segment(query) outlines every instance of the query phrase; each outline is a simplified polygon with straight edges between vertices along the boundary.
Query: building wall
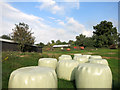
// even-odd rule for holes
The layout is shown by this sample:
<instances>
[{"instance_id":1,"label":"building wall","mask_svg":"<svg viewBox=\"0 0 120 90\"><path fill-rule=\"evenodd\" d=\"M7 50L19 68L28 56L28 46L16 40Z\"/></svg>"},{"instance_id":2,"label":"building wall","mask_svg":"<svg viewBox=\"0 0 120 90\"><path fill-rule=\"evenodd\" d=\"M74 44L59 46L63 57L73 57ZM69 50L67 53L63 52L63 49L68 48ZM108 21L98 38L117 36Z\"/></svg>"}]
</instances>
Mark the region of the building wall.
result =
<instances>
[{"instance_id":1,"label":"building wall","mask_svg":"<svg viewBox=\"0 0 120 90\"><path fill-rule=\"evenodd\" d=\"M5 42L2 41L2 51L20 51L18 47L18 44L17 43L13 43Z\"/></svg>"},{"instance_id":2,"label":"building wall","mask_svg":"<svg viewBox=\"0 0 120 90\"><path fill-rule=\"evenodd\" d=\"M42 53L42 47L38 47L37 49L37 53L38 52Z\"/></svg>"},{"instance_id":3,"label":"building wall","mask_svg":"<svg viewBox=\"0 0 120 90\"><path fill-rule=\"evenodd\" d=\"M2 42L2 51L20 51L17 43L12 43L8 42L0 41L1 44ZM31 52L38 52L42 53L42 47L30 46L32 48L28 51Z\"/></svg>"}]
</instances>

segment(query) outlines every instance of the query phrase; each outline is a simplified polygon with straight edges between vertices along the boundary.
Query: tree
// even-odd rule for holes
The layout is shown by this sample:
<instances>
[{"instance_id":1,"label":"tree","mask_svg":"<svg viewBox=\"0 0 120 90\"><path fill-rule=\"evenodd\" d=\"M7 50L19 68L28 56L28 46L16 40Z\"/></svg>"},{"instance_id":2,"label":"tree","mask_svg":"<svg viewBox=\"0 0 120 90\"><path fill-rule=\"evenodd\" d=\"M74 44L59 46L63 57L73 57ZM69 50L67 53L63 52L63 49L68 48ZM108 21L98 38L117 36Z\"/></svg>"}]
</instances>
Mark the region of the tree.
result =
<instances>
[{"instance_id":1,"label":"tree","mask_svg":"<svg viewBox=\"0 0 120 90\"><path fill-rule=\"evenodd\" d=\"M62 41L58 40L56 42L57 45L61 44L61 42Z\"/></svg>"},{"instance_id":2,"label":"tree","mask_svg":"<svg viewBox=\"0 0 120 90\"><path fill-rule=\"evenodd\" d=\"M64 41L60 43L62 44L65 45L63 44L68 44L68 43Z\"/></svg>"},{"instance_id":3,"label":"tree","mask_svg":"<svg viewBox=\"0 0 120 90\"><path fill-rule=\"evenodd\" d=\"M29 31L29 26L27 24L23 23L21 23L17 24L19 25L15 24L15 28L11 30L13 30L12 37L12 39L18 43L21 51L24 52L27 45L28 46L33 45L35 41L35 37L32 36L33 32L32 34L30 29Z\"/></svg>"},{"instance_id":4,"label":"tree","mask_svg":"<svg viewBox=\"0 0 120 90\"><path fill-rule=\"evenodd\" d=\"M11 37L8 35L2 35L1 37L2 39L6 39L11 40Z\"/></svg>"},{"instance_id":5,"label":"tree","mask_svg":"<svg viewBox=\"0 0 120 90\"><path fill-rule=\"evenodd\" d=\"M93 47L94 46L94 42L92 37L86 37L83 43L85 47Z\"/></svg>"},{"instance_id":6,"label":"tree","mask_svg":"<svg viewBox=\"0 0 120 90\"><path fill-rule=\"evenodd\" d=\"M85 35L81 34L78 36L76 36L76 43L75 41L76 45L87 47L93 47L94 45L94 43L92 37L86 37Z\"/></svg>"},{"instance_id":7,"label":"tree","mask_svg":"<svg viewBox=\"0 0 120 90\"><path fill-rule=\"evenodd\" d=\"M84 43L86 36L82 34L78 35L80 36L76 36L76 43L75 41L76 45L83 46L84 46Z\"/></svg>"},{"instance_id":8,"label":"tree","mask_svg":"<svg viewBox=\"0 0 120 90\"><path fill-rule=\"evenodd\" d=\"M44 43L40 42L40 43L36 45L39 46L44 47L45 46Z\"/></svg>"},{"instance_id":9,"label":"tree","mask_svg":"<svg viewBox=\"0 0 120 90\"><path fill-rule=\"evenodd\" d=\"M69 44L70 44L71 46L76 44L75 43L73 40L69 40L68 43Z\"/></svg>"},{"instance_id":10,"label":"tree","mask_svg":"<svg viewBox=\"0 0 120 90\"><path fill-rule=\"evenodd\" d=\"M51 43L49 42L45 45L50 46Z\"/></svg>"},{"instance_id":11,"label":"tree","mask_svg":"<svg viewBox=\"0 0 120 90\"><path fill-rule=\"evenodd\" d=\"M55 41L53 40L51 40L52 44L55 44Z\"/></svg>"},{"instance_id":12,"label":"tree","mask_svg":"<svg viewBox=\"0 0 120 90\"><path fill-rule=\"evenodd\" d=\"M98 24L95 26L92 27L96 30L94 31L93 32L93 37L95 44L96 47L108 46L107 47L114 44L117 44L118 40L118 35L116 27L113 27L112 22L109 22L105 20L106 21L101 21L100 24Z\"/></svg>"}]
</instances>

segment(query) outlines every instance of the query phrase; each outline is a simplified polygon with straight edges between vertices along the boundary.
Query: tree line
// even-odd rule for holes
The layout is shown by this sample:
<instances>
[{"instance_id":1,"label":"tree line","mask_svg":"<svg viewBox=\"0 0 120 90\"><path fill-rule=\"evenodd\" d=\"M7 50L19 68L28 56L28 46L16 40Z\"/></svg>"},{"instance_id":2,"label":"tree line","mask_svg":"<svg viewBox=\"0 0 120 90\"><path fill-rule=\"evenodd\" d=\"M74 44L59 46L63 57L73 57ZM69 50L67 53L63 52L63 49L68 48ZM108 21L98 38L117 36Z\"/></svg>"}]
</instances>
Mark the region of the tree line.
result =
<instances>
[{"instance_id":1,"label":"tree line","mask_svg":"<svg viewBox=\"0 0 120 90\"><path fill-rule=\"evenodd\" d=\"M109 22L105 20L103 21L101 21L100 24L95 25L97 26L93 26L94 31L93 32L93 36L91 37L87 37L86 35L80 34L74 38L77 40L74 40L76 41L70 40L67 42L63 41L65 42L61 42L60 40L54 41L55 40L51 40L51 42L49 42L48 41L47 46L50 46L64 44L70 44L72 46L77 46L92 47L100 48L103 47L109 47L111 45L119 45L120 47L120 42L119 44L120 39L120 35L117 31L117 29L115 26L114 28L112 22ZM45 46L45 44L41 42L38 44L36 45L40 46Z\"/></svg>"},{"instance_id":2,"label":"tree line","mask_svg":"<svg viewBox=\"0 0 120 90\"><path fill-rule=\"evenodd\" d=\"M74 38L76 39L75 41L71 40L68 41L68 42L57 40L58 41L51 40L51 42L48 42L46 45L49 46L64 44L70 44L72 46L78 46L91 47L95 47L99 48L104 47L109 47L111 45L119 45L120 47L120 42L119 44L120 38L120 33L117 32L117 28L113 26L112 22L110 22L105 20L103 21L102 21L98 24L95 26L93 26L94 31L93 32L93 36L91 37L87 37L86 35L80 34ZM13 40L19 44L19 47L21 51L24 51L25 47L26 49L25 45L33 45L35 42L35 36L34 38L33 34L30 29L28 24L22 23L17 24L19 25L15 24L15 28L11 30L13 30L13 32L9 35L2 35L1 38L11 40ZM41 42L35 45L40 46L44 47L45 45L43 42Z\"/></svg>"}]
</instances>

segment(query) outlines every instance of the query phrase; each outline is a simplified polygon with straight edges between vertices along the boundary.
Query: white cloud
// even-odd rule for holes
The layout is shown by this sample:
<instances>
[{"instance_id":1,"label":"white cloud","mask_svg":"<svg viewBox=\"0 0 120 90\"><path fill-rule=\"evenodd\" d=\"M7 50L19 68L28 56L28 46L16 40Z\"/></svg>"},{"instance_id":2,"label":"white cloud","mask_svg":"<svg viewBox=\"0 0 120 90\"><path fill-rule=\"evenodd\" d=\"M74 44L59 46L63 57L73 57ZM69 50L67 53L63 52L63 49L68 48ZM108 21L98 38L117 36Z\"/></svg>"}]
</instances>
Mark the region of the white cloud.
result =
<instances>
[{"instance_id":1,"label":"white cloud","mask_svg":"<svg viewBox=\"0 0 120 90\"><path fill-rule=\"evenodd\" d=\"M45 18L38 17L33 15L31 15L24 13L17 9L6 3L1 3L2 7L2 13L1 12L0 15L2 14L2 26L2 30L0 30L0 36L4 34L8 34L12 33L12 29L16 26L14 25L20 23L18 22L23 22L27 23L30 27L31 29L32 27L32 32L34 32L34 36L36 37L36 43L42 42L47 43L47 42L52 40L56 40L60 39L62 41L66 41L71 40L69 39L75 40L75 36L81 33L90 34L90 32L86 30L84 25L81 24L77 21L73 19L75 18L68 18L66 19L66 23L63 21L59 19L54 19L58 21L55 22L62 25L61 26L60 28L55 28L45 23L46 22L50 22L43 19Z\"/></svg>"},{"instance_id":2,"label":"white cloud","mask_svg":"<svg viewBox=\"0 0 120 90\"><path fill-rule=\"evenodd\" d=\"M41 3L40 4L39 6L35 6L41 10L45 10L49 11L53 14L58 14L63 15L68 12L70 11L68 10L71 10L73 8L79 9L79 3L80 5L79 0L70 0L72 1L68 0L64 0L61 5L59 2L60 2L62 1L52 0L37 0ZM65 3L63 3L64 1ZM67 2L68 3L66 3L66 2Z\"/></svg>"},{"instance_id":3,"label":"white cloud","mask_svg":"<svg viewBox=\"0 0 120 90\"><path fill-rule=\"evenodd\" d=\"M61 2L77 2L75 1L82 2L119 2L119 0L56 0L54 1ZM7 2L42 2L44 0L0 0L0 2L6 1ZM48 1L46 0L45 0L46 2Z\"/></svg>"},{"instance_id":4,"label":"white cloud","mask_svg":"<svg viewBox=\"0 0 120 90\"><path fill-rule=\"evenodd\" d=\"M75 35L81 34L81 33L85 35L90 37L91 35L92 37L92 30L88 29L87 30L83 24L81 24L72 17L70 18L71 17L67 17L66 20L67 22L66 23L62 22L57 23L61 25L66 29L64 30L66 30L70 32Z\"/></svg>"},{"instance_id":5,"label":"white cloud","mask_svg":"<svg viewBox=\"0 0 120 90\"><path fill-rule=\"evenodd\" d=\"M55 33L51 33L51 32L53 28L48 25L44 23L44 19L33 15L26 14L14 8L8 4L6 3L1 3L2 7L2 30L0 31L0 35L5 34L7 34L12 33L12 29L16 26L14 25L20 23L18 22L23 22L27 23L30 27L31 29L32 27L32 32L34 32L34 36L36 37L36 41L38 42L40 41L47 42L47 39L48 35L46 36L45 37L46 33L53 34L54 34ZM55 35L51 35L53 36ZM42 38L43 37L45 38Z\"/></svg>"},{"instance_id":6,"label":"white cloud","mask_svg":"<svg viewBox=\"0 0 120 90\"><path fill-rule=\"evenodd\" d=\"M49 17L49 18L54 20L56 18L52 17Z\"/></svg>"},{"instance_id":7,"label":"white cloud","mask_svg":"<svg viewBox=\"0 0 120 90\"><path fill-rule=\"evenodd\" d=\"M65 8L69 7L70 8L74 8L79 9L80 5L80 1L78 0L63 0L60 2L66 2L68 3L65 3L69 5ZM65 4L65 6L66 6L66 5Z\"/></svg>"},{"instance_id":8,"label":"white cloud","mask_svg":"<svg viewBox=\"0 0 120 90\"><path fill-rule=\"evenodd\" d=\"M62 20L58 19L54 21L61 22L61 21Z\"/></svg>"},{"instance_id":9,"label":"white cloud","mask_svg":"<svg viewBox=\"0 0 120 90\"><path fill-rule=\"evenodd\" d=\"M65 23L62 21L58 22L59 25L65 26Z\"/></svg>"},{"instance_id":10,"label":"white cloud","mask_svg":"<svg viewBox=\"0 0 120 90\"><path fill-rule=\"evenodd\" d=\"M56 12L63 13L64 13L64 8L62 6L58 6L57 3L53 0L39 0L43 2L40 3L43 3L39 6L36 6L41 9L39 10L44 10L42 9L48 10L54 14L58 13Z\"/></svg>"},{"instance_id":11,"label":"white cloud","mask_svg":"<svg viewBox=\"0 0 120 90\"><path fill-rule=\"evenodd\" d=\"M4 34L8 34L12 33L12 29L16 26L14 25L20 23L18 22L23 22L27 23L30 27L31 29L32 27L32 32L34 32L34 36L36 37L36 43L42 42L46 43L51 40L53 39L58 40L56 39L65 40L70 40L68 39L73 37L73 35L72 34L67 34L67 31L63 30L65 29L59 28L55 28L48 25L44 23L44 19L33 15L26 14L22 12L17 9L13 8L13 7L6 3L1 3L2 7L2 11L4 12L0 13L1 15L2 13L2 30L0 30L0 36ZM67 36L69 35L69 37Z\"/></svg>"}]
</instances>

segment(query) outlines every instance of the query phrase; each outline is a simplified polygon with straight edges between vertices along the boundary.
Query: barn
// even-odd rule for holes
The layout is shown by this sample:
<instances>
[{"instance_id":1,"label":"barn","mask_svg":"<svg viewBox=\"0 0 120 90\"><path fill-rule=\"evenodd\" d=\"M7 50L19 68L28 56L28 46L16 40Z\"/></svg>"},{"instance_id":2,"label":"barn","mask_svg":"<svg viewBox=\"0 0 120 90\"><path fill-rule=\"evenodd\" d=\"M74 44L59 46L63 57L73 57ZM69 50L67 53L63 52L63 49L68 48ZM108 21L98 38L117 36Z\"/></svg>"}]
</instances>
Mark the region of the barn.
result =
<instances>
[{"instance_id":1,"label":"barn","mask_svg":"<svg viewBox=\"0 0 120 90\"><path fill-rule=\"evenodd\" d=\"M67 44L63 45L54 45L53 48L66 48L70 47L70 44Z\"/></svg>"},{"instance_id":2,"label":"barn","mask_svg":"<svg viewBox=\"0 0 120 90\"><path fill-rule=\"evenodd\" d=\"M2 49L2 51L20 51L18 47L18 43L14 42L13 40L9 40L0 38L0 45ZM38 52L42 53L42 47L39 47L35 45L29 46L31 49L27 51L32 52ZM27 46L29 45L24 45Z\"/></svg>"}]
</instances>

